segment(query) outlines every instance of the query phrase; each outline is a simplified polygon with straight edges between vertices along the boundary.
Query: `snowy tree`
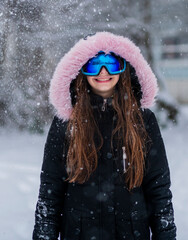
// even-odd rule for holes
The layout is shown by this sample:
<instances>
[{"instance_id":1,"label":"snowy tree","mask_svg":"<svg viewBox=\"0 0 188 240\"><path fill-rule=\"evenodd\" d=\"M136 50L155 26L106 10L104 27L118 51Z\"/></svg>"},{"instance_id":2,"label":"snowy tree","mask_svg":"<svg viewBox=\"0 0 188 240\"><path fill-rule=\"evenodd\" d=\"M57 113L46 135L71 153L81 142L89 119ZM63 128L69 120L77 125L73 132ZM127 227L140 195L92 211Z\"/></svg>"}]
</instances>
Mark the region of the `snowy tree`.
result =
<instances>
[{"instance_id":1,"label":"snowy tree","mask_svg":"<svg viewBox=\"0 0 188 240\"><path fill-rule=\"evenodd\" d=\"M38 4L28 1L5 1L4 6L3 5L5 14L4 19L4 24L2 36L2 41L5 45L2 45L4 54L1 66L4 71L2 71L2 83L4 90L1 94L1 98L2 106L1 111L5 113L0 116L4 117L1 122L5 121L9 123L9 121L20 128L28 127L32 130L40 131L45 121L49 116L48 109L49 109L48 102L48 82L47 80L49 71L48 60L40 33L41 34L45 29L42 14L42 9Z\"/></svg>"}]
</instances>

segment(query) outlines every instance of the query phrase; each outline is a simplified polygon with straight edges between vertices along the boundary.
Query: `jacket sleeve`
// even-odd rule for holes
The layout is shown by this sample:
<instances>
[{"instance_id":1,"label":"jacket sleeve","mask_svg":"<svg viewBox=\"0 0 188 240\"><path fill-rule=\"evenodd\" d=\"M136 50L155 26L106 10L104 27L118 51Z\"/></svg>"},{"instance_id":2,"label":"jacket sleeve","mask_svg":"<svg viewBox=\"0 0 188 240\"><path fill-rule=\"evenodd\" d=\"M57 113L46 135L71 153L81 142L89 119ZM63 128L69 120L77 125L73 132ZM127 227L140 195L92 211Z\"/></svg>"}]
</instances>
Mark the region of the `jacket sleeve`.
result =
<instances>
[{"instance_id":1,"label":"jacket sleeve","mask_svg":"<svg viewBox=\"0 0 188 240\"><path fill-rule=\"evenodd\" d=\"M149 217L149 224L151 229L152 235L152 240L176 240L176 227L174 223L174 212L172 202L172 194L170 188L171 184L170 177L170 173L163 140L160 131L156 118L153 112L149 110L149 118L146 124L146 128L150 138L152 142L146 158L146 173L144 177L143 184L143 188L147 204Z\"/></svg>"},{"instance_id":2,"label":"jacket sleeve","mask_svg":"<svg viewBox=\"0 0 188 240\"><path fill-rule=\"evenodd\" d=\"M45 146L44 153L42 168L40 178L40 186L38 199L36 207L35 216L35 224L33 234L33 240L57 240L59 235L60 219L62 211L63 205L63 197L65 193L67 182L63 181L67 177L64 164L63 158L66 158L63 154L64 139L65 131L65 124L56 117L54 117L53 121L50 128Z\"/></svg>"}]
</instances>

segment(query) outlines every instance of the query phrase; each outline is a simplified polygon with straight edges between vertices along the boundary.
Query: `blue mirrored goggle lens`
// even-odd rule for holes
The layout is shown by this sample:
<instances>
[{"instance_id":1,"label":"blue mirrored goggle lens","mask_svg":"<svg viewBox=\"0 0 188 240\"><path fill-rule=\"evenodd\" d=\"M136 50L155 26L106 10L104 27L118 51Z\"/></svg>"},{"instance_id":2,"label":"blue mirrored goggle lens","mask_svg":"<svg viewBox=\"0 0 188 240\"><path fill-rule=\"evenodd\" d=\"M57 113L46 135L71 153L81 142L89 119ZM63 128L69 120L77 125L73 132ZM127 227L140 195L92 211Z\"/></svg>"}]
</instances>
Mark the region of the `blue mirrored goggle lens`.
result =
<instances>
[{"instance_id":1,"label":"blue mirrored goggle lens","mask_svg":"<svg viewBox=\"0 0 188 240\"><path fill-rule=\"evenodd\" d=\"M84 65L82 69L82 73L90 75L98 75L103 65L104 66L105 66L110 74L116 74L121 72L125 70L125 60L124 62L124 66L122 67L120 62L119 61L115 56L108 54L107 55L103 54L99 54L98 56L91 59Z\"/></svg>"}]
</instances>

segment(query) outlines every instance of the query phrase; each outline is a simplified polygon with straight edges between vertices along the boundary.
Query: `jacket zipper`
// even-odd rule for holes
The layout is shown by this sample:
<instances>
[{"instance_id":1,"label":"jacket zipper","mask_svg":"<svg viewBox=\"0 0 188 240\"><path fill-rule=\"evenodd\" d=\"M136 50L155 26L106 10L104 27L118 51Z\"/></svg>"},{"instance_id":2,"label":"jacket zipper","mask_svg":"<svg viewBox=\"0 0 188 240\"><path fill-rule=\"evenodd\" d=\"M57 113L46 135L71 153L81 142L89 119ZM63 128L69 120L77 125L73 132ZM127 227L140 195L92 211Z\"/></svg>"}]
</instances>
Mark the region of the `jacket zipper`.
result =
<instances>
[{"instance_id":1,"label":"jacket zipper","mask_svg":"<svg viewBox=\"0 0 188 240\"><path fill-rule=\"evenodd\" d=\"M107 109L106 108L107 99L104 99L103 101L103 105L102 105L101 109L103 112Z\"/></svg>"},{"instance_id":2,"label":"jacket zipper","mask_svg":"<svg viewBox=\"0 0 188 240\"><path fill-rule=\"evenodd\" d=\"M102 204L100 200L99 205L99 210L100 208L99 217L99 224L101 228L99 232L99 239L102 240L102 228L103 230L102 221ZM101 106L101 111L105 112L104 111L106 110L107 100L105 97L103 100L102 108ZM100 180L101 174L101 167L99 164L99 194L101 191L101 178Z\"/></svg>"}]
</instances>

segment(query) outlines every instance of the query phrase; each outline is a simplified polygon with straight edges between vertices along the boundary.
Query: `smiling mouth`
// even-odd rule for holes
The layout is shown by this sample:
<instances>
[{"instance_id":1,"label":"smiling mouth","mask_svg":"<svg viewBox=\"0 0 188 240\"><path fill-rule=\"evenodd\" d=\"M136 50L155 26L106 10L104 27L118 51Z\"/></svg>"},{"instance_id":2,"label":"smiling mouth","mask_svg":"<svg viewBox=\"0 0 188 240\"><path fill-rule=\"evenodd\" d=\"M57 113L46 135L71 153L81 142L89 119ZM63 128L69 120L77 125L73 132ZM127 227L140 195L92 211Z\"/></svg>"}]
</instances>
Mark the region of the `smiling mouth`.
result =
<instances>
[{"instance_id":1,"label":"smiling mouth","mask_svg":"<svg viewBox=\"0 0 188 240\"><path fill-rule=\"evenodd\" d=\"M112 78L107 78L105 79L95 79L95 81L103 83L101 82L105 83L103 82L108 82L112 80Z\"/></svg>"}]
</instances>

